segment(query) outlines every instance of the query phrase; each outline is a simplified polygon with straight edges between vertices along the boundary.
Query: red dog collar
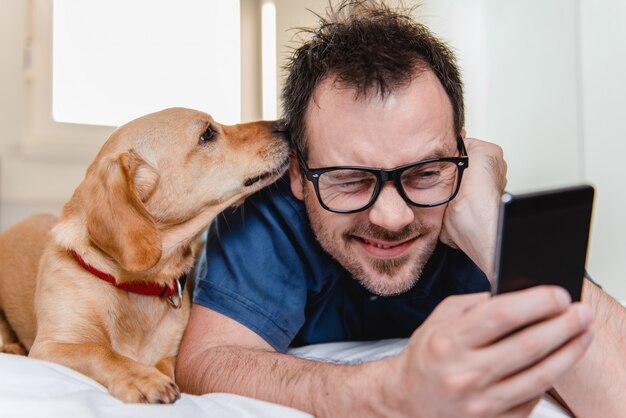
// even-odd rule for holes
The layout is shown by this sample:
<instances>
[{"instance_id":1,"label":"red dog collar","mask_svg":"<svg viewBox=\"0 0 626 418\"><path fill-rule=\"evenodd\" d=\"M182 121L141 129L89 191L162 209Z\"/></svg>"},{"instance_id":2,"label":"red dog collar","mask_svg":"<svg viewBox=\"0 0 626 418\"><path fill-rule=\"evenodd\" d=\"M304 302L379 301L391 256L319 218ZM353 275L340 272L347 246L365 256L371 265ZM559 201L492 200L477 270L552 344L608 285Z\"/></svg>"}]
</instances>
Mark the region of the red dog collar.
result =
<instances>
[{"instance_id":1,"label":"red dog collar","mask_svg":"<svg viewBox=\"0 0 626 418\"><path fill-rule=\"evenodd\" d=\"M76 251L71 250L71 254L82 267L97 277L107 282L120 289L133 293L149 296L158 296L161 298L166 298L173 307L178 308L182 305L182 292L186 276L184 276L180 279L176 279L170 285L163 285L145 282L117 283L115 277L101 271L86 263Z\"/></svg>"}]
</instances>

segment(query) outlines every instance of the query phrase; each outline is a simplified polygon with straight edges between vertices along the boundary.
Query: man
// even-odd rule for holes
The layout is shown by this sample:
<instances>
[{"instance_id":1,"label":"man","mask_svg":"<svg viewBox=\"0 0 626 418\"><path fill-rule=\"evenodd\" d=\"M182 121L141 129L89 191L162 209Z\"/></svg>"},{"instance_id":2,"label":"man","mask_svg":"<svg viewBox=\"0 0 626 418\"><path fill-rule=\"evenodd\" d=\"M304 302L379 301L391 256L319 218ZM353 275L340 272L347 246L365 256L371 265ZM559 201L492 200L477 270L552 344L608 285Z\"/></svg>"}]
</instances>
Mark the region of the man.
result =
<instances>
[{"instance_id":1,"label":"man","mask_svg":"<svg viewBox=\"0 0 626 418\"><path fill-rule=\"evenodd\" d=\"M618 416L624 387L626 355L620 343L626 322L623 310L594 285L584 284L584 304L572 304L565 290L546 286L491 298L488 293L499 198L504 188L506 167L498 146L465 137L461 80L451 51L428 31L406 15L380 4L345 0L292 57L284 97L285 119L297 156L292 159L288 179L250 198L238 212L225 214L210 232L206 255L199 264L200 278L190 321L182 344L177 367L177 379L184 392L232 392L296 407L319 416L407 416L422 417L527 416L543 393L553 386L572 410L580 416ZM288 346L333 341L378 339L410 336L406 349L399 356L359 365L338 365L309 361L282 354ZM593 309L596 320L592 345L590 326Z\"/></svg>"}]
</instances>

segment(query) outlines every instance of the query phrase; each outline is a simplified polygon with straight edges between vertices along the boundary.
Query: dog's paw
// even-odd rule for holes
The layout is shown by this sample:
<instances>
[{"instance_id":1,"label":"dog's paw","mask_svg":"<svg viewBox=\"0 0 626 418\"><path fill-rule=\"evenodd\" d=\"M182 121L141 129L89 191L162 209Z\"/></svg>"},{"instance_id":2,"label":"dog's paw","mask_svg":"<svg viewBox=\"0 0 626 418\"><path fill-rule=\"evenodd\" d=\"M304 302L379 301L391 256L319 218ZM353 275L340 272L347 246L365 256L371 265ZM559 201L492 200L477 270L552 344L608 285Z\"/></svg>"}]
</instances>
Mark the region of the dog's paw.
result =
<instances>
[{"instance_id":1,"label":"dog's paw","mask_svg":"<svg viewBox=\"0 0 626 418\"><path fill-rule=\"evenodd\" d=\"M128 375L121 379L112 383L109 388L111 394L121 400L128 403L160 403L167 404L175 402L180 396L180 392L178 387L171 378L166 376L157 370L152 368L147 368L138 372L129 373Z\"/></svg>"},{"instance_id":2,"label":"dog's paw","mask_svg":"<svg viewBox=\"0 0 626 418\"><path fill-rule=\"evenodd\" d=\"M27 351L21 343L18 342L14 343L4 344L0 346L0 352L9 354L22 355L24 356L27 355Z\"/></svg>"}]
</instances>

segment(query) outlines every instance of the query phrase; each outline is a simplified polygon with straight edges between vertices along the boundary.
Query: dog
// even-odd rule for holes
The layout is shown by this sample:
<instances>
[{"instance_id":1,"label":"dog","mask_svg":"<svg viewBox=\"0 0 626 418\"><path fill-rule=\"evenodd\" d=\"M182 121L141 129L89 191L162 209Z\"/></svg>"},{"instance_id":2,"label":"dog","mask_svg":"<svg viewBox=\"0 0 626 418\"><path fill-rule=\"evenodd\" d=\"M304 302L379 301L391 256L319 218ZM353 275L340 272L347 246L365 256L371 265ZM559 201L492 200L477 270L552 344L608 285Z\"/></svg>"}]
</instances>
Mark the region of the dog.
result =
<instances>
[{"instance_id":1,"label":"dog","mask_svg":"<svg viewBox=\"0 0 626 418\"><path fill-rule=\"evenodd\" d=\"M35 215L0 234L0 308L6 316L0 329L2 351L17 353L29 352L29 356L59 363L83 373L105 386L112 395L126 402L171 403L181 396L174 380L175 360L190 311L190 291L183 281L192 270L195 258L201 247L201 238L209 222L227 207L239 204L248 196L275 181L287 170L289 158L289 143L279 123L264 121L227 126L215 122L208 114L189 109L173 108L143 116L120 127L111 135L87 170L85 177L63 209L58 220L52 215Z\"/></svg>"}]
</instances>

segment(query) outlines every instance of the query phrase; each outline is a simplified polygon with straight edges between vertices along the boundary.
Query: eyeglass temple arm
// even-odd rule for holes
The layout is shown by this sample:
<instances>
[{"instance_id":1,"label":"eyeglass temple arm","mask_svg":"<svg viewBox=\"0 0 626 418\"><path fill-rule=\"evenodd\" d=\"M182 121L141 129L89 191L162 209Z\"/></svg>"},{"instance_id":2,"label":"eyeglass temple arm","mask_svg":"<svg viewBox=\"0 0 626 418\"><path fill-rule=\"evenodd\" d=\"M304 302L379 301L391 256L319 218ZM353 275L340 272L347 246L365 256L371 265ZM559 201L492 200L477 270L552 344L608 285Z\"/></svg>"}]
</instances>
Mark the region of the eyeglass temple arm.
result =
<instances>
[{"instance_id":1,"label":"eyeglass temple arm","mask_svg":"<svg viewBox=\"0 0 626 418\"><path fill-rule=\"evenodd\" d=\"M465 146L463 137L460 134L457 138L457 145L458 149L461 153L461 156L468 156Z\"/></svg>"}]
</instances>

